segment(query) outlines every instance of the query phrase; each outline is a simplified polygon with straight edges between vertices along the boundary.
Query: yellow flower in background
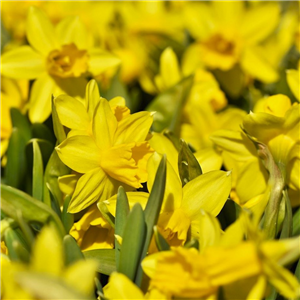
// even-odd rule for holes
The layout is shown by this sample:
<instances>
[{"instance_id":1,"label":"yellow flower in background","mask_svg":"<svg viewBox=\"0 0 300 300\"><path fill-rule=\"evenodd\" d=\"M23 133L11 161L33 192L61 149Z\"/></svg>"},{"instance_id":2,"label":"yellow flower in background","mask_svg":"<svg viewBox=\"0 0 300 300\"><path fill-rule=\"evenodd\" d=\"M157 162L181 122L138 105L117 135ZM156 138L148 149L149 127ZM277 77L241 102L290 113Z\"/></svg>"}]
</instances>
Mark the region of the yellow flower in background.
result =
<instances>
[{"instance_id":1,"label":"yellow flower in background","mask_svg":"<svg viewBox=\"0 0 300 300\"><path fill-rule=\"evenodd\" d=\"M184 55L183 61L190 73L198 66L204 66L210 69L219 69L223 71L227 71L231 70L238 64L247 75L267 83L278 81L278 75L276 70L265 58L260 52L258 45L268 37L274 30L278 24L280 11L277 3L260 3L256 6L246 8L245 2L237 1L214 1L208 4L206 3L192 3L184 8L186 25L192 36L196 41L186 51ZM254 19L258 21L253 22Z\"/></svg>"},{"instance_id":2,"label":"yellow flower in background","mask_svg":"<svg viewBox=\"0 0 300 300\"><path fill-rule=\"evenodd\" d=\"M78 222L74 223L74 224L70 230L70 234L74 237L81 249L84 251L96 249L113 248L115 239L114 234L114 230L111 226L102 215L95 204L88 209Z\"/></svg>"},{"instance_id":3,"label":"yellow flower in background","mask_svg":"<svg viewBox=\"0 0 300 300\"><path fill-rule=\"evenodd\" d=\"M145 140L153 121L152 114L147 112L140 112L129 116L118 122L116 117L107 100L101 98L95 110L93 117L92 128L93 136L81 135L76 135L69 137L55 148L61 160L68 166L75 171L84 175L80 177L76 186L69 208L69 212L74 213L82 210L98 200L103 200L107 199L117 192L119 185L124 185L129 189L133 189L141 187L141 183L147 180L146 164L149 157L152 153L149 143Z\"/></svg>"},{"instance_id":4,"label":"yellow flower in background","mask_svg":"<svg viewBox=\"0 0 300 300\"><path fill-rule=\"evenodd\" d=\"M1 159L5 153L7 149L10 137L13 129L11 120L10 111L11 108L16 108L20 109L24 113L26 110L26 104L28 96L29 84L27 80L19 80L17 81L3 77L1 79Z\"/></svg>"},{"instance_id":5,"label":"yellow flower in background","mask_svg":"<svg viewBox=\"0 0 300 300\"><path fill-rule=\"evenodd\" d=\"M1 73L9 78L22 79L37 79L34 83L30 97L29 117L32 122L44 122L51 113L51 94L57 95L66 93L72 96L83 97L84 90L86 83L85 77L90 74L94 76L98 75L108 69L116 67L120 62L118 58L100 49L92 48L89 43L87 31L82 23L75 17L70 17L63 20L54 28L50 21L44 12L35 7L31 7L28 14L26 29L27 38L31 46L22 46L18 48L7 52L2 55L2 66Z\"/></svg>"},{"instance_id":6,"label":"yellow flower in background","mask_svg":"<svg viewBox=\"0 0 300 300\"><path fill-rule=\"evenodd\" d=\"M293 94L299 102L300 100L300 92L299 85L300 71L299 69L297 70L287 70L287 80L289 87Z\"/></svg>"},{"instance_id":7,"label":"yellow flower in background","mask_svg":"<svg viewBox=\"0 0 300 300\"><path fill-rule=\"evenodd\" d=\"M6 299L37 299L36 294L32 286L34 284L28 285L24 278L29 278L33 281L40 277L46 279L59 281L70 287L82 297L90 298L94 290L94 279L97 268L97 262L90 260L80 260L67 267L65 265L62 241L53 227L44 227L38 236L36 242L33 247L30 265L25 265L17 262L3 261L1 270L2 284L2 296ZM35 285L39 285L38 281Z\"/></svg>"},{"instance_id":8,"label":"yellow flower in background","mask_svg":"<svg viewBox=\"0 0 300 300\"><path fill-rule=\"evenodd\" d=\"M294 275L280 265L284 258L288 257L289 253L294 253L296 260L299 255L299 238L292 239L277 241L266 241L258 245L254 242L250 241L245 241L233 246L227 246L211 247L207 249L202 254L193 248L188 249L179 247L168 251L158 252L147 257L143 260L142 265L144 272L151 278L150 287L156 288L169 296L188 298L196 298L212 296L217 292L218 288L252 276L258 276L257 285L250 291L253 293L259 293L261 297L248 295L249 299L260 299L265 295L268 280L282 295L288 298L296 299L300 292L300 286L298 281ZM237 295L241 291L237 291Z\"/></svg>"}]
</instances>

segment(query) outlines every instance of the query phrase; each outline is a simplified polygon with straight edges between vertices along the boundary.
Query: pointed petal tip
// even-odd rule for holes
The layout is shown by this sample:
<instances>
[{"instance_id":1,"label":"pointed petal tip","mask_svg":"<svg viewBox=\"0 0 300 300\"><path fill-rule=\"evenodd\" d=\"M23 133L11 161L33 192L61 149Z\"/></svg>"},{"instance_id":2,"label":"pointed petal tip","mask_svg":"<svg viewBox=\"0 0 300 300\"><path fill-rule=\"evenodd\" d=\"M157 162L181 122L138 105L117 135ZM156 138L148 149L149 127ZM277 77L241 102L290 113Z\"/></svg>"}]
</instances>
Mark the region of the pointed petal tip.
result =
<instances>
[{"instance_id":1,"label":"pointed petal tip","mask_svg":"<svg viewBox=\"0 0 300 300\"><path fill-rule=\"evenodd\" d=\"M227 177L231 175L232 171L233 170L230 170L226 172Z\"/></svg>"},{"instance_id":2,"label":"pointed petal tip","mask_svg":"<svg viewBox=\"0 0 300 300\"><path fill-rule=\"evenodd\" d=\"M150 116L152 116L156 114L158 112L154 111L152 112L150 112Z\"/></svg>"}]
</instances>

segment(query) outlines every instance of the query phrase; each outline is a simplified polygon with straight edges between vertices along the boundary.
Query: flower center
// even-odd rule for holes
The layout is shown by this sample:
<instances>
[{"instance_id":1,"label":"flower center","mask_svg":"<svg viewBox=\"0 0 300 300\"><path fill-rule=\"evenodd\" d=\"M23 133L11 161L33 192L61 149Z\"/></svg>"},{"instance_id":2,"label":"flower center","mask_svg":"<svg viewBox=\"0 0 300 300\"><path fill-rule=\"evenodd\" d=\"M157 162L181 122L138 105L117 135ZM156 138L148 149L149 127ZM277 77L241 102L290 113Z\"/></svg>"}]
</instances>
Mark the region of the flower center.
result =
<instances>
[{"instance_id":1,"label":"flower center","mask_svg":"<svg viewBox=\"0 0 300 300\"><path fill-rule=\"evenodd\" d=\"M82 74L86 72L88 68L88 55L86 50L79 50L74 43L70 44L61 46L63 47L59 50L55 50L51 51L47 59L47 63L48 71L51 75L57 76L62 78L73 77L78 77Z\"/></svg>"},{"instance_id":2,"label":"flower center","mask_svg":"<svg viewBox=\"0 0 300 300\"><path fill-rule=\"evenodd\" d=\"M205 42L203 43L207 46L206 47L215 52L217 52L224 55L228 55L230 56L234 54L236 46L234 42L226 39L220 34L215 34Z\"/></svg>"}]
</instances>

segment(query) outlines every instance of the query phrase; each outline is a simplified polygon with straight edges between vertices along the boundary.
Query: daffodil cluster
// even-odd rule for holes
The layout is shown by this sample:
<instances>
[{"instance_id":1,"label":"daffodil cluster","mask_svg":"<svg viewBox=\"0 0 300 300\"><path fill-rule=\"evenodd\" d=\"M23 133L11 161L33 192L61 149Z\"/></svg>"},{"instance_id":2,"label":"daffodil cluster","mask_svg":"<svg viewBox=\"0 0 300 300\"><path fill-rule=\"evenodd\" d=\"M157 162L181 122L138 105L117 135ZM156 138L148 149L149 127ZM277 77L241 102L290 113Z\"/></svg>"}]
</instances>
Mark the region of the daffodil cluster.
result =
<instances>
[{"instance_id":1,"label":"daffodil cluster","mask_svg":"<svg viewBox=\"0 0 300 300\"><path fill-rule=\"evenodd\" d=\"M166 1L102 2L4 1L1 5L2 32L1 79L1 299L79 299L116 300L122 299L269 300L300 299L300 142L299 3L292 1Z\"/></svg>"}]
</instances>

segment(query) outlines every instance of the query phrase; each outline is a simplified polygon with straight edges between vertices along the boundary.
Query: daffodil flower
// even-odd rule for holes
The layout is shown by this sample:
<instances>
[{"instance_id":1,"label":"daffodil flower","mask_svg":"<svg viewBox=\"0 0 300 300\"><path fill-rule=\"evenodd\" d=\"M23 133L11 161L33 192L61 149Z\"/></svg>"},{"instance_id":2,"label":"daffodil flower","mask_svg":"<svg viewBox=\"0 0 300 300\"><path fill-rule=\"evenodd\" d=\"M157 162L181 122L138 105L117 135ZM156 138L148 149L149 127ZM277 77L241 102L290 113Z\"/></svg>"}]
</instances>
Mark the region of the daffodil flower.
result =
<instances>
[{"instance_id":1,"label":"daffodil flower","mask_svg":"<svg viewBox=\"0 0 300 300\"><path fill-rule=\"evenodd\" d=\"M279 7L276 3L261 4L247 9L244 2L224 2L214 1L210 4L204 3L196 3L185 7L185 11L186 24L191 34L196 40L186 51L183 60L190 70L194 70L198 66L205 66L211 69L219 69L223 71L227 71L232 69L238 64L245 73L264 82L275 82L278 78L277 72L273 67L260 52L258 45L268 37L273 32L277 25L279 20ZM231 79L224 78L229 85ZM251 22L254 18L258 22Z\"/></svg>"},{"instance_id":2,"label":"daffodil flower","mask_svg":"<svg viewBox=\"0 0 300 300\"><path fill-rule=\"evenodd\" d=\"M85 77L89 74L95 76L108 69L116 66L121 62L118 58L102 50L95 48L91 48L89 44L87 30L77 17L70 17L63 20L54 28L51 22L43 11L35 7L29 9L26 27L26 33L30 46L23 46L7 52L2 55L2 66L1 73L9 78L22 79L37 79L33 85L30 97L29 119L33 122L44 122L51 113L51 94L57 95L66 93L72 96L82 97L86 83Z\"/></svg>"},{"instance_id":3,"label":"daffodil flower","mask_svg":"<svg viewBox=\"0 0 300 300\"><path fill-rule=\"evenodd\" d=\"M84 175L78 180L69 208L69 212L74 213L80 211L89 206L98 200L103 200L107 199L117 192L118 185L124 185L129 189L133 189L141 187L141 183L147 180L146 164L149 157L152 153L149 143L145 140L153 121L152 114L147 112L140 112L129 116L118 122L107 100L101 98L98 105L95 109L92 125L93 136L83 135L77 135L69 137L55 148L61 160L68 166L75 171Z\"/></svg>"},{"instance_id":4,"label":"daffodil flower","mask_svg":"<svg viewBox=\"0 0 300 300\"><path fill-rule=\"evenodd\" d=\"M94 289L94 279L97 268L97 262L90 260L80 260L67 267L65 265L63 247L61 239L52 227L44 227L41 231L33 247L30 265L25 265L17 262L2 260L1 277L2 288L1 295L6 299L37 299L34 292L20 279L19 275L27 276L36 275L52 280L54 279L67 285L84 297L90 298Z\"/></svg>"},{"instance_id":5,"label":"daffodil flower","mask_svg":"<svg viewBox=\"0 0 300 300\"><path fill-rule=\"evenodd\" d=\"M287 81L290 88L290 89L298 101L300 101L300 96L299 81L300 71L299 69L297 70L287 70Z\"/></svg>"}]
</instances>

